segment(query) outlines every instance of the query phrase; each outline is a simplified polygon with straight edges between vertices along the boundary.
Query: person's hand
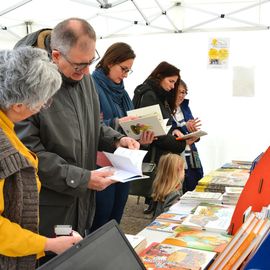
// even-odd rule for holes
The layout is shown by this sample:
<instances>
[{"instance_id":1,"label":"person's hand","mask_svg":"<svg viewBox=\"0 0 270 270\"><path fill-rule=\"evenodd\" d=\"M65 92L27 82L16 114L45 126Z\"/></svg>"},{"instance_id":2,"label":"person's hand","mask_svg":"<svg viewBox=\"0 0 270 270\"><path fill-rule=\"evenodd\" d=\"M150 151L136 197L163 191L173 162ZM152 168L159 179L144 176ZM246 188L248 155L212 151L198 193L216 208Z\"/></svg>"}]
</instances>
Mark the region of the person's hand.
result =
<instances>
[{"instance_id":1,"label":"person's hand","mask_svg":"<svg viewBox=\"0 0 270 270\"><path fill-rule=\"evenodd\" d=\"M197 118L193 119L191 119L186 122L186 125L189 132L194 132L200 129L201 125L201 121Z\"/></svg>"},{"instance_id":2,"label":"person's hand","mask_svg":"<svg viewBox=\"0 0 270 270\"><path fill-rule=\"evenodd\" d=\"M124 116L126 117L119 118L119 123L124 122L126 122L132 120L138 119L138 117L136 116Z\"/></svg>"},{"instance_id":3,"label":"person's hand","mask_svg":"<svg viewBox=\"0 0 270 270\"><path fill-rule=\"evenodd\" d=\"M138 142L132 138L128 137L122 137L117 144L116 147L120 147L118 146L125 147L131 149L139 149L140 147L140 146L139 142Z\"/></svg>"},{"instance_id":4,"label":"person's hand","mask_svg":"<svg viewBox=\"0 0 270 270\"><path fill-rule=\"evenodd\" d=\"M173 135L179 138L183 137L184 135L180 130L176 129L174 131L173 129L172 135Z\"/></svg>"},{"instance_id":5,"label":"person's hand","mask_svg":"<svg viewBox=\"0 0 270 270\"><path fill-rule=\"evenodd\" d=\"M192 137L188 139L186 139L186 143L187 145L191 145L192 144L198 140L198 137Z\"/></svg>"},{"instance_id":6,"label":"person's hand","mask_svg":"<svg viewBox=\"0 0 270 270\"><path fill-rule=\"evenodd\" d=\"M155 137L154 132L150 131L144 131L141 135L140 139L137 141L142 145L147 144L151 144L155 139Z\"/></svg>"},{"instance_id":7,"label":"person's hand","mask_svg":"<svg viewBox=\"0 0 270 270\"><path fill-rule=\"evenodd\" d=\"M110 185L116 182L112 180L109 177L113 175L113 171L101 171L93 170L95 171L91 171L91 176L88 182L88 188L93 190L100 191L104 190L106 188Z\"/></svg>"},{"instance_id":8,"label":"person's hand","mask_svg":"<svg viewBox=\"0 0 270 270\"><path fill-rule=\"evenodd\" d=\"M51 251L57 254L59 254L63 252L77 243L83 239L79 233L75 231L73 231L71 236L61 236L53 238L47 238L47 240L45 244L45 248L44 251Z\"/></svg>"}]
</instances>

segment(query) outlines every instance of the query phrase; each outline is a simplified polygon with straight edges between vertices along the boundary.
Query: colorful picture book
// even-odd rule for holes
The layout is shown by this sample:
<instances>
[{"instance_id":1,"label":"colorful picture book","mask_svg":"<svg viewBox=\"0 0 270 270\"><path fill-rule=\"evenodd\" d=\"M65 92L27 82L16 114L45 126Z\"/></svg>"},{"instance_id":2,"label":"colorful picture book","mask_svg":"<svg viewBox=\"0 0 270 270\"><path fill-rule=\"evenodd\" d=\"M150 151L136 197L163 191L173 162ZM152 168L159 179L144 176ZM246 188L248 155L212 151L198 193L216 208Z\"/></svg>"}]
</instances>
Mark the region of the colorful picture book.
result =
<instances>
[{"instance_id":1,"label":"colorful picture book","mask_svg":"<svg viewBox=\"0 0 270 270\"><path fill-rule=\"evenodd\" d=\"M184 225L197 228L204 230L214 231L226 233L229 227L234 210L234 207L224 206L225 205L211 204L208 204L204 205L199 205L196 209L194 213L187 216L182 223L182 225Z\"/></svg>"},{"instance_id":2,"label":"colorful picture book","mask_svg":"<svg viewBox=\"0 0 270 270\"><path fill-rule=\"evenodd\" d=\"M139 139L141 135L144 131L150 131L154 132L155 136L159 136L167 134L171 126L166 126L168 119L164 119L163 120L161 111L159 105L151 105L153 106L149 106L129 111L127 113L128 116L135 116L139 118L119 123L126 135L135 139Z\"/></svg>"},{"instance_id":3,"label":"colorful picture book","mask_svg":"<svg viewBox=\"0 0 270 270\"><path fill-rule=\"evenodd\" d=\"M194 228L187 226L181 225L175 229L176 234L174 236L166 238L162 243L164 244L168 244L185 247L198 249L211 251L218 252L222 252L227 245L231 241L232 236L225 234L214 232L207 231Z\"/></svg>"},{"instance_id":4,"label":"colorful picture book","mask_svg":"<svg viewBox=\"0 0 270 270\"><path fill-rule=\"evenodd\" d=\"M178 224L182 222L183 220L187 215L188 214L177 214L175 213L165 212L161 214L156 218L159 221L163 222L167 222L178 223Z\"/></svg>"},{"instance_id":5,"label":"colorful picture book","mask_svg":"<svg viewBox=\"0 0 270 270\"><path fill-rule=\"evenodd\" d=\"M140 257L144 264L147 270L151 270L158 269L162 270L166 269L181 270L200 270L207 269L207 267L212 261L217 253L213 252L188 248L171 245L165 244L156 243L152 243L149 247L144 250L140 255Z\"/></svg>"},{"instance_id":6,"label":"colorful picture book","mask_svg":"<svg viewBox=\"0 0 270 270\"><path fill-rule=\"evenodd\" d=\"M160 231L170 233L175 233L175 229L179 226L179 224L167 222L157 221L159 220L154 220L153 222L146 227L146 229Z\"/></svg>"}]
</instances>

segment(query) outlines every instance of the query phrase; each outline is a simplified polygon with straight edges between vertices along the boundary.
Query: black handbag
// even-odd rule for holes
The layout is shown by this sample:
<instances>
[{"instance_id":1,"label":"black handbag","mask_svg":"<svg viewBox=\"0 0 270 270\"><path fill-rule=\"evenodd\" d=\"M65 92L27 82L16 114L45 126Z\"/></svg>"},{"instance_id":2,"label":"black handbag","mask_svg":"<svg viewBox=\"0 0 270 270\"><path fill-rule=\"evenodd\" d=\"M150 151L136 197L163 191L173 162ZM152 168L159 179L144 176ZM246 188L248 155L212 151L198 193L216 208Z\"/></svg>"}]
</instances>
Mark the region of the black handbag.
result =
<instances>
[{"instance_id":1,"label":"black handbag","mask_svg":"<svg viewBox=\"0 0 270 270\"><path fill-rule=\"evenodd\" d=\"M142 167L143 174L149 176L149 178L142 179L136 180L130 182L129 194L131 195L147 197L151 197L152 189L152 184L154 180L155 177L156 167L155 161L156 149L153 145L151 148L151 155L150 162L143 162Z\"/></svg>"}]
</instances>

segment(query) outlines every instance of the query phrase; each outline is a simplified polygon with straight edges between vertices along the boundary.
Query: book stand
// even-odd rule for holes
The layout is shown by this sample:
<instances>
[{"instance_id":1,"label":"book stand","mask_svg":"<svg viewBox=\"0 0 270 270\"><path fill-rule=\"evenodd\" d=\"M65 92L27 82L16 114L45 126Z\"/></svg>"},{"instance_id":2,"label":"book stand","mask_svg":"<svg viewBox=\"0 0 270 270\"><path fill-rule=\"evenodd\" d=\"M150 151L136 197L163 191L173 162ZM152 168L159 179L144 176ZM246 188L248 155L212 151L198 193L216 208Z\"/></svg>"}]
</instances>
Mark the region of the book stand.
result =
<instances>
[{"instance_id":1,"label":"book stand","mask_svg":"<svg viewBox=\"0 0 270 270\"><path fill-rule=\"evenodd\" d=\"M270 164L270 146L262 156L258 163L254 169L251 173L249 178L240 196L233 215L229 229L230 234L234 235L239 228L243 223L243 215L246 209L250 206L252 207L252 211L260 212L263 206L267 206L270 202L270 168L269 170Z\"/></svg>"}]
</instances>

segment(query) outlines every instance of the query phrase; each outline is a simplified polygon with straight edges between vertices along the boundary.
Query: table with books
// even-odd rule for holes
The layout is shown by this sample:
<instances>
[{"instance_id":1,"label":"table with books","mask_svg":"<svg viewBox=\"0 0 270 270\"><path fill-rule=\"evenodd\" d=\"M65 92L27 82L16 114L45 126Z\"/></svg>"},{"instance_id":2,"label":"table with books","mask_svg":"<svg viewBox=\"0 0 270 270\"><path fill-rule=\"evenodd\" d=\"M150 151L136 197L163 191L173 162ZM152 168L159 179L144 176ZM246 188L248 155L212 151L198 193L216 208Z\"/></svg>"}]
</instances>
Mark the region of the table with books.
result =
<instances>
[{"instance_id":1,"label":"table with books","mask_svg":"<svg viewBox=\"0 0 270 270\"><path fill-rule=\"evenodd\" d=\"M259 214L249 212L246 217L248 223L244 223L239 230L237 237L227 234L235 207L240 194L247 180L247 168L233 168L226 163L226 168L221 168L216 171L211 173L211 177L215 175L215 190L219 190L220 192L211 191L210 181L204 179L206 176L198 184L200 191L195 191L185 193L177 203L171 207L169 211L160 215L150 224L137 235L146 239L146 248L139 254L147 269L190 269L194 270L213 269L239 269L250 253L260 246L261 240L269 235L270 221L266 218L270 209L265 209ZM227 172L228 180L223 182L227 185L223 185L221 180L218 184L218 176L224 180ZM243 255L243 249L248 246L252 246ZM204 193L201 187L204 182ZM206 190L210 187L210 191Z\"/></svg>"}]
</instances>

